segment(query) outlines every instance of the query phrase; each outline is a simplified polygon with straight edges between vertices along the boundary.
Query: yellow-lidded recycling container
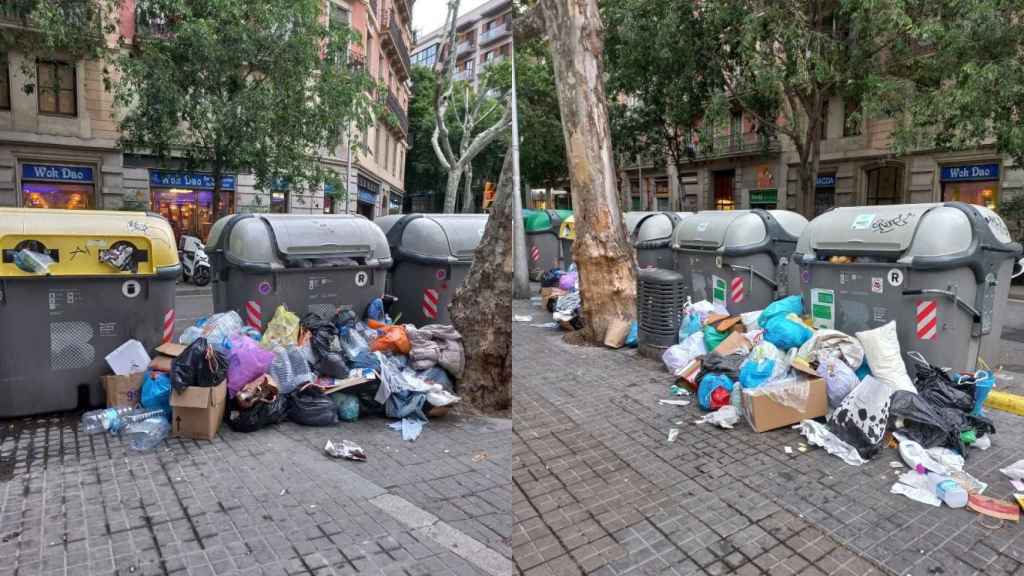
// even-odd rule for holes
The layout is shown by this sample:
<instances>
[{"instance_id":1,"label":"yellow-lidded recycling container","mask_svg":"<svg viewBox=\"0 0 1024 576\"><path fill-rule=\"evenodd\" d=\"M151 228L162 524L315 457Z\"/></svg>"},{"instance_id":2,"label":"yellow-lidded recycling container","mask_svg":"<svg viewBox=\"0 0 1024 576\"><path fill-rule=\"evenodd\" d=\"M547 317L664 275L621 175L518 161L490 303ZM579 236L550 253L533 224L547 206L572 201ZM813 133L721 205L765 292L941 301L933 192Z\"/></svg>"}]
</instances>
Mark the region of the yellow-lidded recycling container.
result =
<instances>
[{"instance_id":1,"label":"yellow-lidded recycling container","mask_svg":"<svg viewBox=\"0 0 1024 576\"><path fill-rule=\"evenodd\" d=\"M99 405L104 398L100 377L111 372L104 358L128 339L137 339L149 350L172 337L174 325L175 283L181 269L170 223L158 215L133 212L0 208L0 417L22 416Z\"/></svg>"}]
</instances>

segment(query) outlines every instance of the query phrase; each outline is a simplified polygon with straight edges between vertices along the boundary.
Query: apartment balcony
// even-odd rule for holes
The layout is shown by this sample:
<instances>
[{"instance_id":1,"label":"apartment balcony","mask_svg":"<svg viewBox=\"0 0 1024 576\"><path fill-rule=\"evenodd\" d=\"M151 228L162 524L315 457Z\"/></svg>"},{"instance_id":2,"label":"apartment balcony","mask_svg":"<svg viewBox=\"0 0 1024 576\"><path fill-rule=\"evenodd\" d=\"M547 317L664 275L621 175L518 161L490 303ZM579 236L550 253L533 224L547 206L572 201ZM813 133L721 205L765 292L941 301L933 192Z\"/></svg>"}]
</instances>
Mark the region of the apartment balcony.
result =
<instances>
[{"instance_id":1,"label":"apartment balcony","mask_svg":"<svg viewBox=\"0 0 1024 576\"><path fill-rule=\"evenodd\" d=\"M403 82L409 78L411 66L409 51L402 34L402 27L398 19L394 15L394 10L392 9L387 11L384 28L386 29L386 33L382 34L382 46L387 54L393 59L399 64L394 68Z\"/></svg>"},{"instance_id":2,"label":"apartment balcony","mask_svg":"<svg viewBox=\"0 0 1024 576\"><path fill-rule=\"evenodd\" d=\"M498 56L481 62L481 67L486 68L495 64L505 61L507 58L504 56Z\"/></svg>"},{"instance_id":3,"label":"apartment balcony","mask_svg":"<svg viewBox=\"0 0 1024 576\"><path fill-rule=\"evenodd\" d=\"M744 133L742 134L716 136L711 140L694 143L687 152L687 157L692 161L716 159L753 155L777 153L781 150L778 138L776 134Z\"/></svg>"},{"instance_id":4,"label":"apartment balcony","mask_svg":"<svg viewBox=\"0 0 1024 576\"><path fill-rule=\"evenodd\" d=\"M457 81L461 81L472 82L474 78L474 69L466 69L464 70L458 70L454 72L453 76L453 80Z\"/></svg>"},{"instance_id":5,"label":"apartment balcony","mask_svg":"<svg viewBox=\"0 0 1024 576\"><path fill-rule=\"evenodd\" d=\"M394 94L395 93L388 91L386 102L389 111L397 120L397 126L400 130L403 138L407 137L409 130L409 122L407 113L402 107L398 99Z\"/></svg>"},{"instance_id":6,"label":"apartment balcony","mask_svg":"<svg viewBox=\"0 0 1024 576\"><path fill-rule=\"evenodd\" d=\"M364 53L349 49L347 56L347 62L349 70L353 72L363 72L366 68L366 61Z\"/></svg>"},{"instance_id":7,"label":"apartment balcony","mask_svg":"<svg viewBox=\"0 0 1024 576\"><path fill-rule=\"evenodd\" d=\"M481 46L489 45L501 39L506 38L511 34L507 24L502 23L500 25L493 27L489 30L480 33L479 42Z\"/></svg>"},{"instance_id":8,"label":"apartment balcony","mask_svg":"<svg viewBox=\"0 0 1024 576\"><path fill-rule=\"evenodd\" d=\"M406 24L410 24L412 17L412 10L413 0L393 0L393 3L400 16Z\"/></svg>"},{"instance_id":9,"label":"apartment balcony","mask_svg":"<svg viewBox=\"0 0 1024 576\"><path fill-rule=\"evenodd\" d=\"M465 56L470 55L474 52L475 48L475 42L472 40L465 40L465 41L458 43L456 49L456 55L458 59Z\"/></svg>"}]
</instances>

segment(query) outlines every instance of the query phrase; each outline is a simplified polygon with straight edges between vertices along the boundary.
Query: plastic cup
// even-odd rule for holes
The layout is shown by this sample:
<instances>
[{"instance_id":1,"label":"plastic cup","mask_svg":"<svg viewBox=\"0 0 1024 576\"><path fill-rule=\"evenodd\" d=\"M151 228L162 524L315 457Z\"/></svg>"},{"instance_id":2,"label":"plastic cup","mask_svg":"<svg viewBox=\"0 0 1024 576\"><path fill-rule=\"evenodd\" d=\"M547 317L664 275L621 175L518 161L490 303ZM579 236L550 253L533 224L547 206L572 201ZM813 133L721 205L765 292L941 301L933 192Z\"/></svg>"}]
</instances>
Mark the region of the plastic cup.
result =
<instances>
[{"instance_id":1,"label":"plastic cup","mask_svg":"<svg viewBox=\"0 0 1024 576\"><path fill-rule=\"evenodd\" d=\"M983 406L987 398L995 383L995 379L992 374L987 371L979 371L976 376L975 383L975 404L972 413L975 415L981 415Z\"/></svg>"}]
</instances>

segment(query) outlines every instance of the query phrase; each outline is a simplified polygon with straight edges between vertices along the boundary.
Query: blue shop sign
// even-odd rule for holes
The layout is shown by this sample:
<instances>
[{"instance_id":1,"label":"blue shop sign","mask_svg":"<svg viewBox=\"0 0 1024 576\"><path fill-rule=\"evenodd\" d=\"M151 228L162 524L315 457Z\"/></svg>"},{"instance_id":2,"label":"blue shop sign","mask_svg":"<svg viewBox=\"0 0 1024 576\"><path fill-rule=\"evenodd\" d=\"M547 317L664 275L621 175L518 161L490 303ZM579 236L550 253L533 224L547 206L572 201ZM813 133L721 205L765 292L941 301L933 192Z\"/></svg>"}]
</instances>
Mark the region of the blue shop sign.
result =
<instances>
[{"instance_id":1,"label":"blue shop sign","mask_svg":"<svg viewBox=\"0 0 1024 576\"><path fill-rule=\"evenodd\" d=\"M366 191L360 190L358 193L358 201L367 204L376 205L376 195L372 193Z\"/></svg>"},{"instance_id":2,"label":"blue shop sign","mask_svg":"<svg viewBox=\"0 0 1024 576\"><path fill-rule=\"evenodd\" d=\"M821 175L817 176L816 181L816 188L834 188L836 183L836 177L833 173L833 175Z\"/></svg>"},{"instance_id":3,"label":"blue shop sign","mask_svg":"<svg viewBox=\"0 0 1024 576\"><path fill-rule=\"evenodd\" d=\"M152 186L174 188L207 189L213 190L214 186L214 180L212 176L204 174L181 172L150 171L150 182ZM221 180L221 190L234 191L236 185L235 176L224 176Z\"/></svg>"},{"instance_id":4,"label":"blue shop sign","mask_svg":"<svg viewBox=\"0 0 1024 576\"><path fill-rule=\"evenodd\" d=\"M940 180L944 182L963 181L975 181L998 180L999 176L999 165L996 163L988 164L965 165L955 166L946 166L941 168Z\"/></svg>"},{"instance_id":5,"label":"blue shop sign","mask_svg":"<svg viewBox=\"0 0 1024 576\"><path fill-rule=\"evenodd\" d=\"M92 167L80 166L48 165L42 164L27 164L22 164L22 180L29 180L58 181L68 182L93 183L94 179L93 171Z\"/></svg>"}]
</instances>

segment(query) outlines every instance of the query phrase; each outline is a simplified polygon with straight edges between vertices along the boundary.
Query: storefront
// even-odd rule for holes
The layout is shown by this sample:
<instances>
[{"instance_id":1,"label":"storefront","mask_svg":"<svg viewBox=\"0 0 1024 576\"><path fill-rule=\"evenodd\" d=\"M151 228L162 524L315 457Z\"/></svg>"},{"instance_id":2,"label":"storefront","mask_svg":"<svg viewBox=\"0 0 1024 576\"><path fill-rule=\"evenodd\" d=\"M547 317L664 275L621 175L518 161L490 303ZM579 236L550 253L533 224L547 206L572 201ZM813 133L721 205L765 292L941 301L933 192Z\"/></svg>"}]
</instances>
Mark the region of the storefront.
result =
<instances>
[{"instance_id":1,"label":"storefront","mask_svg":"<svg viewBox=\"0 0 1024 576\"><path fill-rule=\"evenodd\" d=\"M994 210L999 201L999 191L1000 167L998 163L976 164L948 166L941 166L940 179L942 190L942 199L947 202L956 201L985 206Z\"/></svg>"},{"instance_id":2,"label":"storefront","mask_svg":"<svg viewBox=\"0 0 1024 576\"><path fill-rule=\"evenodd\" d=\"M270 213L289 213L289 206L290 186L286 180L282 178L274 179L271 188L271 194Z\"/></svg>"},{"instance_id":3,"label":"storefront","mask_svg":"<svg viewBox=\"0 0 1024 576\"><path fill-rule=\"evenodd\" d=\"M392 189L389 193L388 198L388 214L391 215L402 214L403 198L402 194L396 190Z\"/></svg>"},{"instance_id":4,"label":"storefront","mask_svg":"<svg viewBox=\"0 0 1024 576\"><path fill-rule=\"evenodd\" d=\"M380 192L381 184L359 173L357 181L357 187L358 191L357 200L357 209L358 213L372 220L375 215L375 210Z\"/></svg>"},{"instance_id":5,"label":"storefront","mask_svg":"<svg viewBox=\"0 0 1024 576\"><path fill-rule=\"evenodd\" d=\"M835 206L835 200L836 176L834 172L831 174L821 174L817 176L815 184L815 193L814 216L822 214Z\"/></svg>"},{"instance_id":6,"label":"storefront","mask_svg":"<svg viewBox=\"0 0 1024 576\"><path fill-rule=\"evenodd\" d=\"M755 187L749 191L749 208L756 209L773 210L777 208L778 202L778 191L776 187L774 170L772 166L768 165L760 165L755 168Z\"/></svg>"},{"instance_id":7,"label":"storefront","mask_svg":"<svg viewBox=\"0 0 1024 576\"><path fill-rule=\"evenodd\" d=\"M206 174L179 172L171 172L150 170L150 186L153 210L168 219L178 239L182 235L190 235L205 240L211 227L218 217L233 213L235 209L235 200L236 180L235 176L226 176L221 179L221 190L218 198L214 201L214 178Z\"/></svg>"},{"instance_id":8,"label":"storefront","mask_svg":"<svg viewBox=\"0 0 1024 576\"><path fill-rule=\"evenodd\" d=\"M99 208L96 196L97 184L95 180L97 171L94 166L65 164L21 163L20 175L20 202L23 207L32 208L67 209L95 209Z\"/></svg>"}]
</instances>

